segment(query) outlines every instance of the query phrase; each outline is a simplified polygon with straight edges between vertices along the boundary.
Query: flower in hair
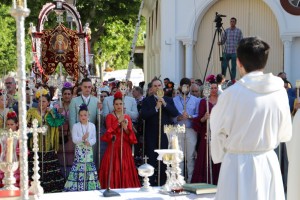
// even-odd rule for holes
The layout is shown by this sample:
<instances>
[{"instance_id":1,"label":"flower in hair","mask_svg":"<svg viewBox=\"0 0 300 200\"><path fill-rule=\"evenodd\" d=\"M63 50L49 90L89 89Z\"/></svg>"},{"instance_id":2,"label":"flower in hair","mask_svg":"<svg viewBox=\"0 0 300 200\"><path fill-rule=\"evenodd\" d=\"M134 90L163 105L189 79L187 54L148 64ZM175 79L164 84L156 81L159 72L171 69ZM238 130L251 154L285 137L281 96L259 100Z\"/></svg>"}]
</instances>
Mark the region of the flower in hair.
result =
<instances>
[{"instance_id":1,"label":"flower in hair","mask_svg":"<svg viewBox=\"0 0 300 200\"><path fill-rule=\"evenodd\" d=\"M7 113L7 119L10 119L18 117L17 116L17 115L15 111L11 111Z\"/></svg>"},{"instance_id":2,"label":"flower in hair","mask_svg":"<svg viewBox=\"0 0 300 200\"><path fill-rule=\"evenodd\" d=\"M79 108L81 110L88 110L88 108L86 104L84 103L80 105Z\"/></svg>"},{"instance_id":3,"label":"flower in hair","mask_svg":"<svg viewBox=\"0 0 300 200\"><path fill-rule=\"evenodd\" d=\"M121 92L119 91L117 91L114 95L114 99L118 99L116 98L121 99L122 99L123 96Z\"/></svg>"},{"instance_id":4,"label":"flower in hair","mask_svg":"<svg viewBox=\"0 0 300 200\"><path fill-rule=\"evenodd\" d=\"M71 83L70 82L66 82L63 84L63 88L72 88L73 87Z\"/></svg>"},{"instance_id":5,"label":"flower in hair","mask_svg":"<svg viewBox=\"0 0 300 200\"><path fill-rule=\"evenodd\" d=\"M47 95L49 93L48 90L47 90L43 88L41 89L39 89L36 93L36 95L35 95L38 100L40 97L40 96Z\"/></svg>"},{"instance_id":6,"label":"flower in hair","mask_svg":"<svg viewBox=\"0 0 300 200\"><path fill-rule=\"evenodd\" d=\"M208 75L206 79L207 82L215 82L215 77L212 73L211 75Z\"/></svg>"}]
</instances>

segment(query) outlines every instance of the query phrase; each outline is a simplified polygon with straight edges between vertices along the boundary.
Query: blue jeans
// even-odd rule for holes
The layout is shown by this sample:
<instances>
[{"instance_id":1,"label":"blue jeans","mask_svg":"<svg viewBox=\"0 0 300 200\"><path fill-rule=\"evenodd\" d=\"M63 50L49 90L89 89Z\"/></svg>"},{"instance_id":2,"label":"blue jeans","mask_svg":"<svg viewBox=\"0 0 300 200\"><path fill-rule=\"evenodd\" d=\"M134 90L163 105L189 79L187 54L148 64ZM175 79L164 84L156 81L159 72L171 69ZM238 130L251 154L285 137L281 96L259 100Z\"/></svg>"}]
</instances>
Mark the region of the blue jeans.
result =
<instances>
[{"instance_id":1,"label":"blue jeans","mask_svg":"<svg viewBox=\"0 0 300 200\"><path fill-rule=\"evenodd\" d=\"M229 66L229 60L231 60L231 79L234 80L236 76L236 53L223 53L222 68L222 73L225 77L226 76L227 66Z\"/></svg>"}]
</instances>

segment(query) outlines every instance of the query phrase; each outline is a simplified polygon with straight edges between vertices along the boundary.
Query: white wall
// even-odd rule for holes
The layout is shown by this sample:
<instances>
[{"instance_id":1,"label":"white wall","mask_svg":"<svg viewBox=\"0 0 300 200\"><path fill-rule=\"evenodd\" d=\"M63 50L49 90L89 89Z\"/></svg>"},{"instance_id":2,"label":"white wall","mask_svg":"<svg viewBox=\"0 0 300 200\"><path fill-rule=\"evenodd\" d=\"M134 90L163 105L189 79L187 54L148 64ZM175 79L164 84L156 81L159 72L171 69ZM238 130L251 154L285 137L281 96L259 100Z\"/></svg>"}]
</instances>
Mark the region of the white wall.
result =
<instances>
[{"instance_id":1,"label":"white wall","mask_svg":"<svg viewBox=\"0 0 300 200\"><path fill-rule=\"evenodd\" d=\"M296 80L300 80L300 37L296 37L298 38L294 38L292 46L292 70L290 75L287 75L288 81L289 79L293 86L295 86L295 84Z\"/></svg>"},{"instance_id":2,"label":"white wall","mask_svg":"<svg viewBox=\"0 0 300 200\"><path fill-rule=\"evenodd\" d=\"M150 55L147 59L147 62L145 68L148 81L150 77L157 76L168 77L175 82L179 82L180 79L186 75L181 72L184 72L185 64L184 46L181 46L182 39L187 40L193 40L197 43L198 35L198 30L204 15L210 8L212 5L228 0L158 0L159 9L158 18L158 26L157 35L152 35L156 40L156 44L160 42L159 50L150 45L151 48L146 50ZM280 0L259 0L266 3L273 13L278 25L278 31L277 33L282 39L287 36L292 37L300 37L300 28L299 24L300 18L299 16L294 16L289 14L281 7ZM292 47L291 62L284 62L285 64L290 63L291 66L283 66L290 73L288 75L294 83L297 74L297 70L296 66L300 66L294 49L299 50L300 46L299 39L293 39ZM147 20L157 5L155 0L145 0L145 7L143 13ZM159 56L153 56L153 52L158 52ZM146 43L146 48L150 46ZM159 62L157 67L157 58ZM148 42L152 41L150 38ZM152 63L150 67L148 64ZM274 72L277 73L278 69ZM147 32L147 38L149 35Z\"/></svg>"}]
</instances>

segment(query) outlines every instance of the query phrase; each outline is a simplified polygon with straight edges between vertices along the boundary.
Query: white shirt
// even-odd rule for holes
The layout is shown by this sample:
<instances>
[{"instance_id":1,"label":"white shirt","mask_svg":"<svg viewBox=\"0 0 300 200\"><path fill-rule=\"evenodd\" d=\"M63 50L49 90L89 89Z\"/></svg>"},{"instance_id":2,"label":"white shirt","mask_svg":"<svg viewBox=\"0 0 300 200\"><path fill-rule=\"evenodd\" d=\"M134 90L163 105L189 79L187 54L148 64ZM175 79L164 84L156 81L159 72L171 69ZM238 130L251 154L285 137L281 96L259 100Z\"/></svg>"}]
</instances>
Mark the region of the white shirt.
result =
<instances>
[{"instance_id":1,"label":"white shirt","mask_svg":"<svg viewBox=\"0 0 300 200\"><path fill-rule=\"evenodd\" d=\"M75 124L74 123L72 130L72 140L74 144L78 144L85 141L82 140L83 135L87 132L89 133L89 138L88 136L87 140L90 144L92 147L96 142L96 129L94 124L90 122L89 121L87 125L82 124L79 122Z\"/></svg>"},{"instance_id":2,"label":"white shirt","mask_svg":"<svg viewBox=\"0 0 300 200\"><path fill-rule=\"evenodd\" d=\"M88 105L90 97L90 95L87 97L86 97L82 95L81 95L86 105Z\"/></svg>"}]
</instances>

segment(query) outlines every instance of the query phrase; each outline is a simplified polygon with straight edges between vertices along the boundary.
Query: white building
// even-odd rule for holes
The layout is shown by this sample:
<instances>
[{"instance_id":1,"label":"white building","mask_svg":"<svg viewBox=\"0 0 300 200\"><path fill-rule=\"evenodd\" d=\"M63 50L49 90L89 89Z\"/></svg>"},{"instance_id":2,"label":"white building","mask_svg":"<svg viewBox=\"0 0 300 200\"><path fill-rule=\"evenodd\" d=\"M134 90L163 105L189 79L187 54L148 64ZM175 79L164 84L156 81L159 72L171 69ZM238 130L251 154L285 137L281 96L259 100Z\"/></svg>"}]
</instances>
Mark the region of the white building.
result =
<instances>
[{"instance_id":1,"label":"white building","mask_svg":"<svg viewBox=\"0 0 300 200\"><path fill-rule=\"evenodd\" d=\"M265 72L271 72L275 75L282 71L285 71L289 80L295 85L295 80L300 78L300 8L299 1L291 0L145 0L143 15L147 21L146 46L144 58L144 65L145 81L148 82L155 76L168 77L177 84L182 77L203 79L206 68L208 74L214 74L221 73L221 64L217 41L214 43L210 63L207 67L208 58L215 31L215 23L214 21L216 12L228 16L223 18L223 27L228 29L231 16L237 18L237 27L242 30L244 37L249 36L258 36L270 44L271 48L269 58Z\"/></svg>"}]
</instances>

